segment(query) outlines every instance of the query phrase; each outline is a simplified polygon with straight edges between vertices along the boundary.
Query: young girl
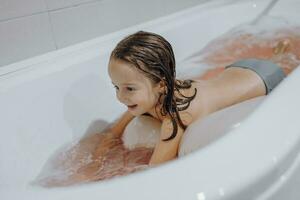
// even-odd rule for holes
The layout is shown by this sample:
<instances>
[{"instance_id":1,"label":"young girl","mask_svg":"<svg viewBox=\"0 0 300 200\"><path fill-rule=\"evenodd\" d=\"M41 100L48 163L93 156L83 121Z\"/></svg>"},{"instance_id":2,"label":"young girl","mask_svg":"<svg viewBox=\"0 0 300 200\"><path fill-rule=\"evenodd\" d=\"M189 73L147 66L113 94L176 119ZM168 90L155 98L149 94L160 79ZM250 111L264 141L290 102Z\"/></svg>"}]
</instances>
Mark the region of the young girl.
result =
<instances>
[{"instance_id":1,"label":"young girl","mask_svg":"<svg viewBox=\"0 0 300 200\"><path fill-rule=\"evenodd\" d=\"M108 129L103 143L115 137L120 138L127 124L135 117L141 115L147 115L153 117L161 122L161 127L160 140L156 145L154 151L150 160L149 165L156 165L170 160L176 158L180 141L185 129L194 121L216 111L231 105L256 97L267 94L290 72L300 63L291 63L287 64L283 63L276 64L268 60L256 59L248 59L239 61L226 67L219 75L212 79L204 81L196 79L192 80L182 80L176 79L175 62L174 54L171 46L168 41L158 34L141 31L131 35L119 42L111 54L108 68L108 72L112 82L116 90L116 96L121 103L127 106L128 110ZM283 40L278 43L274 50L273 60L288 49L290 44L289 40ZM98 157L101 153L101 144L99 144L99 151L94 152Z\"/></svg>"}]
</instances>

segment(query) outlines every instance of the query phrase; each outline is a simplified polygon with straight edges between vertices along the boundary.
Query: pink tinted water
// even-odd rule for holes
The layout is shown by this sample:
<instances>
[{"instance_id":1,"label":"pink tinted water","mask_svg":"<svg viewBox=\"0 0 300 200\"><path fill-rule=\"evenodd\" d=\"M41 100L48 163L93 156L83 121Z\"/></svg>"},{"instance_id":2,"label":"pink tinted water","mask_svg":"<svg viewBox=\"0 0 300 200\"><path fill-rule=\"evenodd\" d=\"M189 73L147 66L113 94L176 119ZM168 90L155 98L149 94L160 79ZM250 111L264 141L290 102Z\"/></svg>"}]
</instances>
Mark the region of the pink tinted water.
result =
<instances>
[{"instance_id":1,"label":"pink tinted water","mask_svg":"<svg viewBox=\"0 0 300 200\"><path fill-rule=\"evenodd\" d=\"M87 182L102 180L131 173L146 168L153 152L153 148L137 148L133 150L129 150L123 146L122 138L114 138L107 141L105 143L101 142L103 140L103 136L99 134L96 134L83 139L74 145L66 149L59 150L46 164L41 173L34 183L40 185L47 187L67 186ZM100 148L103 153L98 154L95 158L94 153L97 148L99 143L101 144Z\"/></svg>"},{"instance_id":2,"label":"pink tinted water","mask_svg":"<svg viewBox=\"0 0 300 200\"><path fill-rule=\"evenodd\" d=\"M237 27L234 29L207 44L200 52L198 56L199 65L201 63L207 64L212 67L206 72L195 77L196 80L198 78L206 80L211 78L219 74L224 71L224 67L238 60L243 59L250 58L269 59L281 66L285 73L288 74L296 68L300 63L300 25L289 25L285 23L284 24L271 18L266 18L258 24L254 25L248 25L248 24ZM289 45L285 52L278 55L274 55L274 49L281 41L288 41ZM268 23L272 23L272 26Z\"/></svg>"}]
</instances>

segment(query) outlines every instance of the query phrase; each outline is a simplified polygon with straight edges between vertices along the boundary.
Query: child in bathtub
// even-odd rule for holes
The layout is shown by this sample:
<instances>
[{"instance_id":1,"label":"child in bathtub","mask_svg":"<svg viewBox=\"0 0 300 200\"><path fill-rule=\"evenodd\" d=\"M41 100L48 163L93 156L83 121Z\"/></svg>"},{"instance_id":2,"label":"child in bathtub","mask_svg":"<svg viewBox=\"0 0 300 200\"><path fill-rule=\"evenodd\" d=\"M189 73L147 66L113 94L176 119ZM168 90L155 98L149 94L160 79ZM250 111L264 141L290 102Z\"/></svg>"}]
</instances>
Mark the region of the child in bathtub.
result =
<instances>
[{"instance_id":1,"label":"child in bathtub","mask_svg":"<svg viewBox=\"0 0 300 200\"><path fill-rule=\"evenodd\" d=\"M300 38L290 33L283 37L270 40L265 43L255 43L252 47L244 48L245 37L253 37L248 35L242 35L238 38L227 39L227 43L220 41L210 43L201 53L205 55L202 61L213 65L212 69L202 75L186 80L176 79L175 60L173 51L169 42L161 36L154 33L140 31L125 38L117 44L110 57L108 67L108 72L116 92L116 98L127 107L127 111L115 122L103 132L92 138L93 143L97 143L93 151L92 162L78 170L76 175L69 182L77 182L99 180L99 170L102 166L103 159L97 159L105 156L111 149L118 144L126 126L133 118L142 115L151 116L161 122L160 140L156 145L152 153L144 152L147 158L147 166L157 165L176 158L180 141L185 130L192 122L211 113L231 105L256 97L268 94L282 79L299 65L300 49ZM209 53L205 52L216 43L222 46ZM241 48L246 50L241 53Z\"/></svg>"},{"instance_id":2,"label":"child in bathtub","mask_svg":"<svg viewBox=\"0 0 300 200\"><path fill-rule=\"evenodd\" d=\"M231 105L256 97L268 94L282 79L296 67L300 63L286 63L282 56L290 47L290 40L286 39L278 42L274 48L271 60L259 59L244 59L237 62L222 69L217 76L209 80L201 80L200 77L189 80L182 80L176 79L175 60L172 48L169 42L159 35L154 33L140 31L127 37L119 42L111 54L108 67L108 72L116 92L117 99L129 109L108 129L106 135L107 139L121 136L126 126L135 116L146 115L153 117L161 122L160 140L156 145L148 165L156 165L176 158L180 141L185 129L194 121L216 111Z\"/></svg>"}]
</instances>

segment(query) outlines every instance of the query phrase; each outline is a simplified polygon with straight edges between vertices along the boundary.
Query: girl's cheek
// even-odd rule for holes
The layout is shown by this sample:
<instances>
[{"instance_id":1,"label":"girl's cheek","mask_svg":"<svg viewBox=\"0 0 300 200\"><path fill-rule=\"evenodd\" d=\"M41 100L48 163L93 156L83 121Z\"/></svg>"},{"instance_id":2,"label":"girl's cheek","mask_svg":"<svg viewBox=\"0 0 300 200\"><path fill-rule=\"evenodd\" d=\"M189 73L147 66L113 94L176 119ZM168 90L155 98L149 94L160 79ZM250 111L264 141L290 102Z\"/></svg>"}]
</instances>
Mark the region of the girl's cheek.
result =
<instances>
[{"instance_id":1,"label":"girl's cheek","mask_svg":"<svg viewBox=\"0 0 300 200\"><path fill-rule=\"evenodd\" d=\"M136 102L139 103L137 102L141 102L142 98L142 96L135 95L135 97L134 95L132 99Z\"/></svg>"}]
</instances>

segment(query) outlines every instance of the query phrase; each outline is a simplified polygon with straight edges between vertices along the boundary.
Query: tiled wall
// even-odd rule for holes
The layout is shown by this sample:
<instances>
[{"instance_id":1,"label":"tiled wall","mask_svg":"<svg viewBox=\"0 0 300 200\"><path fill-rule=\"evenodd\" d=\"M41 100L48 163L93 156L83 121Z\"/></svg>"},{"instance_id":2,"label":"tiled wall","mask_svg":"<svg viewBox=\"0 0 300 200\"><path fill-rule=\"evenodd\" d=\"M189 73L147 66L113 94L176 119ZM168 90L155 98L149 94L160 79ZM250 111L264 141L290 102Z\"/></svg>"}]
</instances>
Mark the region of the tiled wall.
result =
<instances>
[{"instance_id":1,"label":"tiled wall","mask_svg":"<svg viewBox=\"0 0 300 200\"><path fill-rule=\"evenodd\" d=\"M0 0L0 67L9 64L31 57L64 47L86 40L90 39L139 23L166 15L200 3L207 0Z\"/></svg>"}]
</instances>

